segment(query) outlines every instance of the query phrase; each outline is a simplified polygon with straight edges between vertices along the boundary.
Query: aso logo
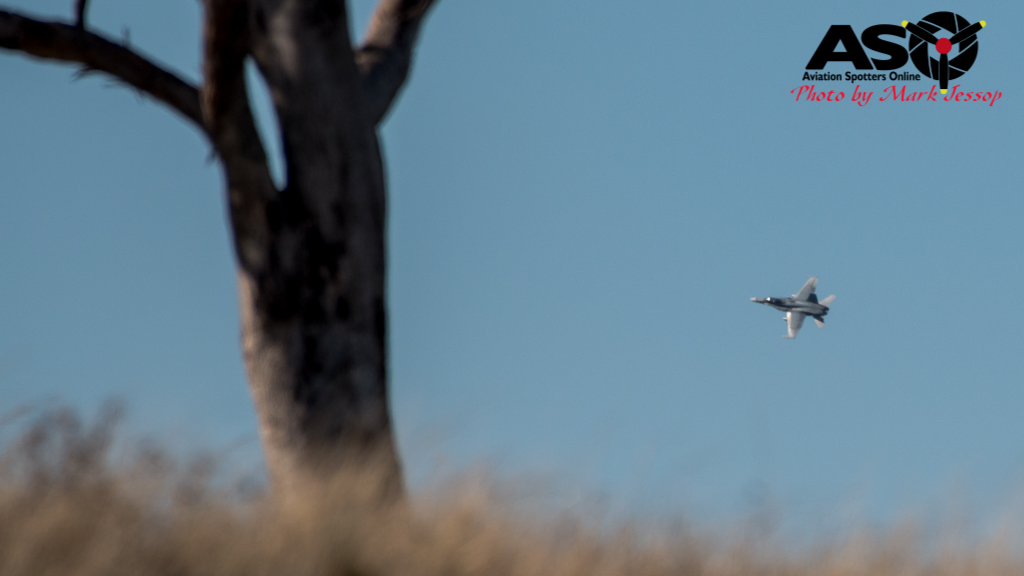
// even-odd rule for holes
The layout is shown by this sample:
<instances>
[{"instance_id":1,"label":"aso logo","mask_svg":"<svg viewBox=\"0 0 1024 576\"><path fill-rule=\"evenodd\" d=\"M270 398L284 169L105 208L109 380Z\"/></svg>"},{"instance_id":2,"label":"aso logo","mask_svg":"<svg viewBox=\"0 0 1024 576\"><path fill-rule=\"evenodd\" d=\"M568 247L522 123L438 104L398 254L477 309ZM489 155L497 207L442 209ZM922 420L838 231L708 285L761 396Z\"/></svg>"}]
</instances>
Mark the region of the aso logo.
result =
<instances>
[{"instance_id":1,"label":"aso logo","mask_svg":"<svg viewBox=\"0 0 1024 576\"><path fill-rule=\"evenodd\" d=\"M913 63L922 74L939 81L941 93L946 94L949 80L958 78L968 71L974 63L978 53L977 33L987 25L984 20L972 24L962 16L951 12L936 12L926 17L916 24L904 21L902 26L912 34L908 48ZM929 45L940 55L938 60L930 56ZM957 54L950 59L949 55L954 45L957 46ZM935 36L942 31L952 35L948 38Z\"/></svg>"},{"instance_id":2,"label":"aso logo","mask_svg":"<svg viewBox=\"0 0 1024 576\"><path fill-rule=\"evenodd\" d=\"M961 15L951 12L934 12L915 23L903 21L901 27L894 24L879 24L865 29L859 39L850 25L832 25L806 66L806 70L822 70L831 62L851 62L857 70L891 71L888 75L869 73L845 73L845 80L850 82L878 80L904 81L922 79L916 74L895 72L911 61L921 74L939 82L941 93L947 93L949 81L964 75L974 63L978 54L978 34L986 25L985 21L971 22ZM842 80L843 76L827 73L805 73L804 80ZM883 58L869 57L865 48L887 57ZM844 51L837 50L842 43Z\"/></svg>"}]
</instances>

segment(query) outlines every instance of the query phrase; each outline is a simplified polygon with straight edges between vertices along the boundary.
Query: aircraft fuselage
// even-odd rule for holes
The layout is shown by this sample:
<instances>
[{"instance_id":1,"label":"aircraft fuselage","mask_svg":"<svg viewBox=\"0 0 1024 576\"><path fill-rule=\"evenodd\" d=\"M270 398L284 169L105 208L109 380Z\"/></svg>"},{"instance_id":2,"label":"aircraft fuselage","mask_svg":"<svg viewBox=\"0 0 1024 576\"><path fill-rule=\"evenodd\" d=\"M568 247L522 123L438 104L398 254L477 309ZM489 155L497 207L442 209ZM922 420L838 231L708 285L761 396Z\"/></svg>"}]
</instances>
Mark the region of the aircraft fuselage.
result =
<instances>
[{"instance_id":1,"label":"aircraft fuselage","mask_svg":"<svg viewBox=\"0 0 1024 576\"><path fill-rule=\"evenodd\" d=\"M798 301L792 298L785 298L769 297L767 298L750 298L754 302L768 305L785 312L793 311L802 313L808 316L817 317L824 317L829 312L829 307L816 302L806 301Z\"/></svg>"}]
</instances>

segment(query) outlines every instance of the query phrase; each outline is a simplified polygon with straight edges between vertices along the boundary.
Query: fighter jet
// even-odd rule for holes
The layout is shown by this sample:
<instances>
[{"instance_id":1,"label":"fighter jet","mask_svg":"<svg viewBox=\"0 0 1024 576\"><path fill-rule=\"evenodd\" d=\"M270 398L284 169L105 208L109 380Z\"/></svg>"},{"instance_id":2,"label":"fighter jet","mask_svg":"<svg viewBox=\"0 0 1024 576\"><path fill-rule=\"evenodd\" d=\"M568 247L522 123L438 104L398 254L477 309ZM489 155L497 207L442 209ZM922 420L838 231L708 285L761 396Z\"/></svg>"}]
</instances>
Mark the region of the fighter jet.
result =
<instances>
[{"instance_id":1,"label":"fighter jet","mask_svg":"<svg viewBox=\"0 0 1024 576\"><path fill-rule=\"evenodd\" d=\"M785 319L788 324L788 334L782 337L792 339L796 337L802 326L805 316L811 316L814 320L818 327L824 327L824 316L828 314L830 304L835 300L835 295L831 295L819 302L815 293L818 277L810 277L798 293L789 298L778 298L774 297L762 298L751 298L751 301L771 306L786 313Z\"/></svg>"}]
</instances>

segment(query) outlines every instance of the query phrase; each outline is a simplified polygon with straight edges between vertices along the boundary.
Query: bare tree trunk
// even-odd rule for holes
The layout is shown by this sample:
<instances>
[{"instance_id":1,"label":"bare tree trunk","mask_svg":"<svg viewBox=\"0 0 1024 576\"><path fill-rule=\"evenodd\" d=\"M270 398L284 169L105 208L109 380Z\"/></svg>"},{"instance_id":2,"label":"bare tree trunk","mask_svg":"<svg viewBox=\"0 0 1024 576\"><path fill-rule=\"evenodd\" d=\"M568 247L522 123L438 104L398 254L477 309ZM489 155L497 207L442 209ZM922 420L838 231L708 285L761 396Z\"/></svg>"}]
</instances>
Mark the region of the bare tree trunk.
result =
<instances>
[{"instance_id":1,"label":"bare tree trunk","mask_svg":"<svg viewBox=\"0 0 1024 576\"><path fill-rule=\"evenodd\" d=\"M76 25L47 23L0 11L0 46L47 58L80 62L88 69L106 72L166 103L198 125L210 139L224 168L231 223L237 256L244 359L272 481L287 495L308 483L327 480L344 467L373 468L381 477L385 496L402 495L402 478L390 419L387 394L386 191L377 128L407 78L419 25L434 0L381 0L361 48L352 48L344 0L206 0L204 35L204 86L199 90L124 47L85 30L85 1L78 1ZM243 66L252 56L270 88L283 142L288 181L282 191L274 186L249 105Z\"/></svg>"}]
</instances>

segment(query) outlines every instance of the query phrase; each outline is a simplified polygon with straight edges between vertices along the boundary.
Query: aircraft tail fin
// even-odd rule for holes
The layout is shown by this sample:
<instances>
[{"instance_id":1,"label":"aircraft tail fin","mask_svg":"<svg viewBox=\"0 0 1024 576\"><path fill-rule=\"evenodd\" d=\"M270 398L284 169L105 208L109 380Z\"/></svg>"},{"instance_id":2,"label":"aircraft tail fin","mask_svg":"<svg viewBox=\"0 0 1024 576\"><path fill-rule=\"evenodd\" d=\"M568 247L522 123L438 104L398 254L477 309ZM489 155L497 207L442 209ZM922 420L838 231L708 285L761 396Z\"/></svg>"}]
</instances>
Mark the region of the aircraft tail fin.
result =
<instances>
[{"instance_id":1,"label":"aircraft tail fin","mask_svg":"<svg viewBox=\"0 0 1024 576\"><path fill-rule=\"evenodd\" d=\"M814 316L814 320L816 324L819 328L823 328L825 325L823 318L819 316Z\"/></svg>"},{"instance_id":2,"label":"aircraft tail fin","mask_svg":"<svg viewBox=\"0 0 1024 576\"><path fill-rule=\"evenodd\" d=\"M826 306L830 306L833 301L835 300L836 296L833 294L820 301L819 303Z\"/></svg>"}]
</instances>

